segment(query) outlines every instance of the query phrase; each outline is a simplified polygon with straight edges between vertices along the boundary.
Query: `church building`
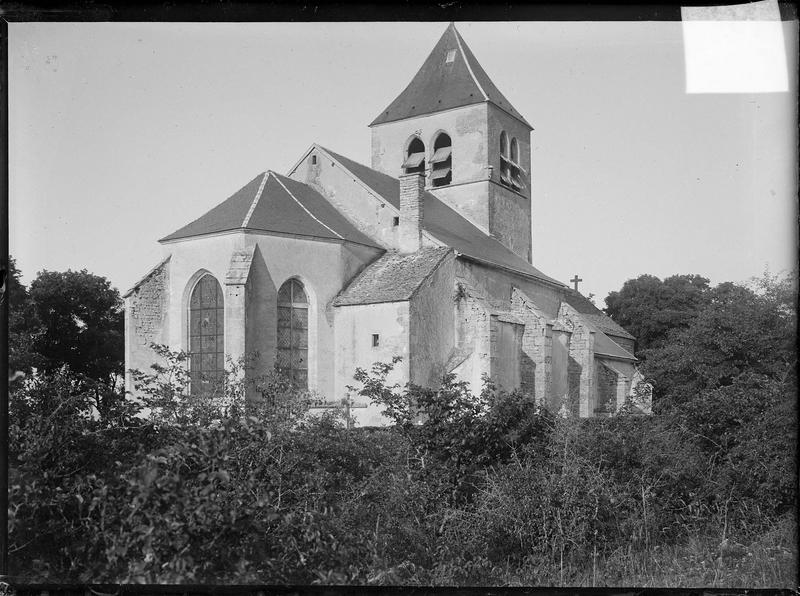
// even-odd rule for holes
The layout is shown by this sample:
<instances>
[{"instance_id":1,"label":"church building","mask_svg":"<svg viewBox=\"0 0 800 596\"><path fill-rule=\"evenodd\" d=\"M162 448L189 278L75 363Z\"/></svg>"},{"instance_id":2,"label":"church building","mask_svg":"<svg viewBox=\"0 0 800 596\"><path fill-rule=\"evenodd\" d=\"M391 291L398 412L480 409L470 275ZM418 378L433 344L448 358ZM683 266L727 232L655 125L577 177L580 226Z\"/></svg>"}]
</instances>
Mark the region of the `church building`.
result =
<instances>
[{"instance_id":1,"label":"church building","mask_svg":"<svg viewBox=\"0 0 800 596\"><path fill-rule=\"evenodd\" d=\"M210 211L160 240L165 257L125 295L126 369L148 370L158 359L150 344L163 344L188 353L193 387L223 374L226 360L251 359L246 375L255 377L276 368L332 404L346 398L356 369L400 357L388 381L436 387L445 373L453 373L478 393L486 376L504 390L521 389L549 409L586 417L611 414L623 404L636 382L634 338L577 291L535 268L532 246L532 198L535 181L531 161L531 125L495 86L451 23L409 85L371 123L371 164L365 165L313 143L286 174L263 171ZM365 427L384 423L379 407L352 397L351 414Z\"/></svg>"}]
</instances>

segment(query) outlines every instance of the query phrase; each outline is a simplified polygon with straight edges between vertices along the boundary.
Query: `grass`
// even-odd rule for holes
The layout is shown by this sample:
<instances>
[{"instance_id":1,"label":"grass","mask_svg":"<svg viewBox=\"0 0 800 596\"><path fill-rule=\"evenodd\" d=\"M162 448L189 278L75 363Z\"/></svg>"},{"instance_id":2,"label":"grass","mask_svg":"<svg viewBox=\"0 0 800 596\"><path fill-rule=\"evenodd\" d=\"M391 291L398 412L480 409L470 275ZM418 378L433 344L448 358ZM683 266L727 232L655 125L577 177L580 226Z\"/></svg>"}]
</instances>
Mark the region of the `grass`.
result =
<instances>
[{"instance_id":1,"label":"grass","mask_svg":"<svg viewBox=\"0 0 800 596\"><path fill-rule=\"evenodd\" d=\"M422 582L443 585L463 584L505 586L645 587L701 588L795 588L797 584L798 556L796 521L792 516L781 520L766 531L742 543L730 540L722 546L720 535L710 534L694 537L676 545L655 545L648 549L620 549L597 558L593 566L591 560L565 563L563 567L550 561L532 560L523 567L493 566L486 561L477 562L472 571L470 580L464 581L464 569L439 568Z\"/></svg>"}]
</instances>

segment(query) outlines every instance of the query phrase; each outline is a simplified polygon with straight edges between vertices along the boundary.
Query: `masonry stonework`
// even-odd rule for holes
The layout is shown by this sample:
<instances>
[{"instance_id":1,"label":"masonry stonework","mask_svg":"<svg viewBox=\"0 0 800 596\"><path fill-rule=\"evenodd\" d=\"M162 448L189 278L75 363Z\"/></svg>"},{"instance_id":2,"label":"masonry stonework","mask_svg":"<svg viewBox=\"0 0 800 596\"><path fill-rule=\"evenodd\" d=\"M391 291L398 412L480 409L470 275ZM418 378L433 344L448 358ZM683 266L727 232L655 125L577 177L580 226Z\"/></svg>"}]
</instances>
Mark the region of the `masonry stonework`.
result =
<instances>
[{"instance_id":1,"label":"masonry stonework","mask_svg":"<svg viewBox=\"0 0 800 596\"><path fill-rule=\"evenodd\" d=\"M402 253L411 253L417 251L421 247L422 239L422 224L424 216L424 206L423 195L425 188L425 179L420 173L401 175L400 180L400 211L399 234L399 248Z\"/></svg>"},{"instance_id":2,"label":"masonry stonework","mask_svg":"<svg viewBox=\"0 0 800 596\"><path fill-rule=\"evenodd\" d=\"M126 344L125 348L126 374L126 389L130 390L132 381L128 370L133 370L149 371L151 365L159 360L149 345L153 344L167 344L169 340L167 332L168 319L170 258L167 258L150 271L132 290L125 295L125 326Z\"/></svg>"},{"instance_id":3,"label":"masonry stonework","mask_svg":"<svg viewBox=\"0 0 800 596\"><path fill-rule=\"evenodd\" d=\"M570 412L581 417L588 417L593 415L595 405L594 378L594 331L585 323L576 310L564 302L559 311L559 320L571 331L568 372L569 384L569 398L571 402L567 407Z\"/></svg>"},{"instance_id":4,"label":"masonry stonework","mask_svg":"<svg viewBox=\"0 0 800 596\"><path fill-rule=\"evenodd\" d=\"M168 264L165 262L158 266L148 277L130 296L130 313L133 326L132 331L141 344L147 345L151 342L157 342L161 337L161 332L166 314L166 309L168 298Z\"/></svg>"},{"instance_id":5,"label":"masonry stonework","mask_svg":"<svg viewBox=\"0 0 800 596\"><path fill-rule=\"evenodd\" d=\"M548 343L552 340L547 335L547 322L544 314L519 288L512 288L511 305L512 311L524 324L524 329L521 345L522 356L520 364L521 380L520 388L527 394L534 396L538 403L544 405L546 401L548 379L552 360L548 355Z\"/></svg>"}]
</instances>

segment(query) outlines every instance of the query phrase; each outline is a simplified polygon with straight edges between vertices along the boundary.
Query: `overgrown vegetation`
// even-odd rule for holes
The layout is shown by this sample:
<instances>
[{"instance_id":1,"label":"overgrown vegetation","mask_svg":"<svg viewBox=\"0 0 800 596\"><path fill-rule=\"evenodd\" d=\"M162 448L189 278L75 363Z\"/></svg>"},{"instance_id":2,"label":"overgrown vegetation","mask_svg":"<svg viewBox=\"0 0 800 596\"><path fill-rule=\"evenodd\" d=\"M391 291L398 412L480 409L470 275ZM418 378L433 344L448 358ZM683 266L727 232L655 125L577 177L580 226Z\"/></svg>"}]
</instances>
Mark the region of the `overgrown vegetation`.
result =
<instances>
[{"instance_id":1,"label":"overgrown vegetation","mask_svg":"<svg viewBox=\"0 0 800 596\"><path fill-rule=\"evenodd\" d=\"M723 284L649 352L644 372L653 380L657 415L584 420L558 417L538 408L529 396L486 388L479 396L448 376L438 389L386 386L391 362L357 372L353 390L383 406L394 425L379 429L348 428L340 410L309 416L310 397L274 374L258 381L260 402L240 411L243 388L235 369L217 393L188 402L182 382L185 356L164 351L165 366L137 375L146 399L136 403L111 387L87 387L65 366L13 385L11 404L10 574L33 581L224 583L319 583L479 585L630 585L792 587L796 579L796 395L794 294L788 281L767 278L759 289ZM145 405L152 415L138 415Z\"/></svg>"}]
</instances>

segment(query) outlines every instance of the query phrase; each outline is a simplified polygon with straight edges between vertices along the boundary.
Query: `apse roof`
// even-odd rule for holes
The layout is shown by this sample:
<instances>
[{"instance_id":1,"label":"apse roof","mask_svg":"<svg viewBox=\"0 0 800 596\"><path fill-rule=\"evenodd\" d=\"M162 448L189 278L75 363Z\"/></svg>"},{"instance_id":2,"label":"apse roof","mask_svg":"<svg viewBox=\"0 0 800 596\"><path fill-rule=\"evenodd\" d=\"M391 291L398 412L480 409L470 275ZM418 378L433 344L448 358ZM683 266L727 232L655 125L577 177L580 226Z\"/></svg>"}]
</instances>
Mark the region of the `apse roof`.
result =
<instances>
[{"instance_id":1,"label":"apse roof","mask_svg":"<svg viewBox=\"0 0 800 596\"><path fill-rule=\"evenodd\" d=\"M376 125L440 111L485 102L490 102L513 116L531 128L531 126L496 87L481 66L452 23L447 28L430 54L412 80L396 99L375 118L370 126Z\"/></svg>"},{"instance_id":2,"label":"apse roof","mask_svg":"<svg viewBox=\"0 0 800 596\"><path fill-rule=\"evenodd\" d=\"M371 246L379 246L354 226L314 189L307 185L271 171L260 174L230 197L192 222L160 240L162 242L234 230L247 230L273 232L349 241Z\"/></svg>"},{"instance_id":3,"label":"apse roof","mask_svg":"<svg viewBox=\"0 0 800 596\"><path fill-rule=\"evenodd\" d=\"M560 286L564 284L546 275L498 241L478 228L427 190L424 195L423 214L423 229L441 242L469 258L495 265ZM317 148L325 152L375 193L391 204L395 208L399 209L399 180L349 159L316 144Z\"/></svg>"}]
</instances>

